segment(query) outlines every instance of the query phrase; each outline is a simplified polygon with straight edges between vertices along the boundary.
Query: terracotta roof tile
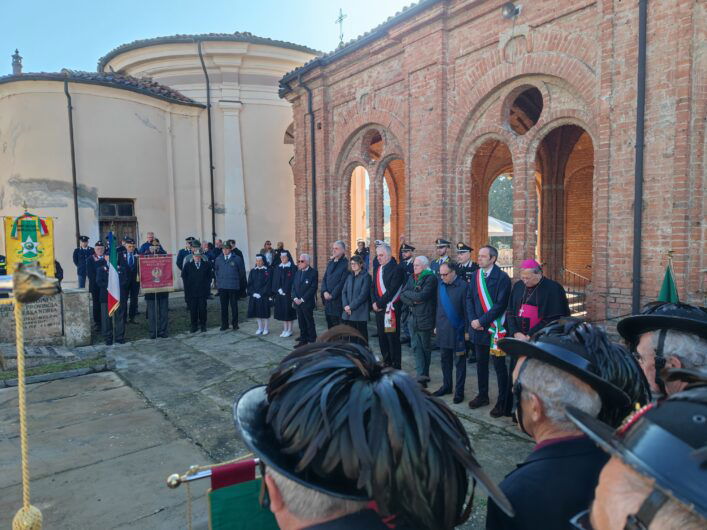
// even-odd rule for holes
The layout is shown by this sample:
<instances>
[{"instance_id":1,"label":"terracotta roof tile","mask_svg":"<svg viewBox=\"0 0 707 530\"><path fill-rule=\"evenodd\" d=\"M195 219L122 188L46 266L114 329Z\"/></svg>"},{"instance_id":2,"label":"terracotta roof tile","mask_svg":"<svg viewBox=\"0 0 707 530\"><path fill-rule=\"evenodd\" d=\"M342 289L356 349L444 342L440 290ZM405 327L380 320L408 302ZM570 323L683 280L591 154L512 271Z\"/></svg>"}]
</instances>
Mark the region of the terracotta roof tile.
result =
<instances>
[{"instance_id":1,"label":"terracotta roof tile","mask_svg":"<svg viewBox=\"0 0 707 530\"><path fill-rule=\"evenodd\" d=\"M38 80L61 81L67 80L74 83L94 84L128 90L176 103L203 107L202 104L190 98L171 88L146 78L140 78L111 72L103 73L65 70L61 72L50 72L26 73L16 76L12 75L0 77L0 84L21 81L34 81Z\"/></svg>"}]
</instances>

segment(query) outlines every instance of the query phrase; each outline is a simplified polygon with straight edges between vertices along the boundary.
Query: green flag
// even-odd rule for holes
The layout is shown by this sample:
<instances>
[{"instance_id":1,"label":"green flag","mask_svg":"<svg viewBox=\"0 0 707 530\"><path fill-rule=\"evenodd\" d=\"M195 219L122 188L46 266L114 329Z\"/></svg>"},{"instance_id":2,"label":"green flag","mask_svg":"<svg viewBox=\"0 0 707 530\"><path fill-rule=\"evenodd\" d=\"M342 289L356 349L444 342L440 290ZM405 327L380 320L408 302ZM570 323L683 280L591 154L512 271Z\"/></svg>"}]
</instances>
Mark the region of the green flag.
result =
<instances>
[{"instance_id":1,"label":"green flag","mask_svg":"<svg viewBox=\"0 0 707 530\"><path fill-rule=\"evenodd\" d=\"M672 261L669 260L664 277L658 297L658 301L662 302L675 303L679 302L679 297L677 287L674 276L672 266Z\"/></svg>"}]
</instances>

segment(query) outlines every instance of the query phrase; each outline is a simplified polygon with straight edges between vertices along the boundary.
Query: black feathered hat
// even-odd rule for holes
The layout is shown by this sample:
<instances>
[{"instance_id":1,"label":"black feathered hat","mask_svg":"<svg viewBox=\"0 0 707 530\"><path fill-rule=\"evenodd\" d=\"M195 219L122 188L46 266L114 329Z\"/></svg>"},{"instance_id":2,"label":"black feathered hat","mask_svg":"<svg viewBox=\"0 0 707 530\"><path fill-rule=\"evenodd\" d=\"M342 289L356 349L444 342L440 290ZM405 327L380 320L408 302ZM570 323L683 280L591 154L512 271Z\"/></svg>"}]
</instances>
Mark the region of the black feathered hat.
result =
<instances>
[{"instance_id":1,"label":"black feathered hat","mask_svg":"<svg viewBox=\"0 0 707 530\"><path fill-rule=\"evenodd\" d=\"M452 528L467 519L471 506L467 501L468 472L507 514L513 515L513 509L504 495L482 469L475 457L466 431L452 411L440 400L429 395L405 372L383 367L366 347L348 342L320 343L300 347L286 357L272 375L269 384L248 390L234 405L235 422L246 445L268 466L301 485L336 497L362 501L374 499L383 514L395 514L416 527Z\"/></svg>"},{"instance_id":2,"label":"black feathered hat","mask_svg":"<svg viewBox=\"0 0 707 530\"><path fill-rule=\"evenodd\" d=\"M698 385L678 393L661 402L648 405L627 419L624 425L615 430L608 425L573 407L567 407L567 416L601 448L609 454L619 459L638 473L651 480L663 499L673 498L688 507L692 507L703 516L707 517L707 421L707 384ZM643 521L648 525L651 521Z\"/></svg>"},{"instance_id":3,"label":"black feathered hat","mask_svg":"<svg viewBox=\"0 0 707 530\"><path fill-rule=\"evenodd\" d=\"M558 322L550 325L533 336L530 341L507 338L501 339L498 343L500 349L513 356L525 356L554 366L576 377L587 384L599 394L602 400L602 410L609 410L619 408L627 410L631 405L631 399L622 389L610 382L605 370L600 369L600 361L607 360L598 358L608 356L608 349L603 347L601 352L598 344L590 339L597 335L605 337L605 333L599 329L576 319L563 319Z\"/></svg>"},{"instance_id":4,"label":"black feathered hat","mask_svg":"<svg viewBox=\"0 0 707 530\"><path fill-rule=\"evenodd\" d=\"M621 320L617 326L617 330L625 340L635 344L641 334L651 331L662 329L670 329L695 334L707 340L707 308L680 303L653 302L645 306L640 314L627 317Z\"/></svg>"}]
</instances>

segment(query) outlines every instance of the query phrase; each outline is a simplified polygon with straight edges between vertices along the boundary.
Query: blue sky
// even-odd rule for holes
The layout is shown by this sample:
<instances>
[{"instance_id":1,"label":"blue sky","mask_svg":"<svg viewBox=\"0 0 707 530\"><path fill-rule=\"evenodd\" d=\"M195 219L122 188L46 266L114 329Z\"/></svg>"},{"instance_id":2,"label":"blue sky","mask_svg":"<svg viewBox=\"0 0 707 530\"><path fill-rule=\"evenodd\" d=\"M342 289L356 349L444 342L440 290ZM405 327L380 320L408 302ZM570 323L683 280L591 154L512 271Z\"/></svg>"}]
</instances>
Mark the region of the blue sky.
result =
<instances>
[{"instance_id":1,"label":"blue sky","mask_svg":"<svg viewBox=\"0 0 707 530\"><path fill-rule=\"evenodd\" d=\"M336 2L324 0L189 0L63 0L5 0L0 3L0 76L11 73L11 55L19 48L25 72L57 71L63 68L94 71L99 58L118 45L139 39L183 33L198 33L248 31L256 35L303 44L324 51L332 51L338 44L339 27L335 23L340 7L347 16L344 25L345 42L378 25L413 0L340 0Z\"/></svg>"}]
</instances>

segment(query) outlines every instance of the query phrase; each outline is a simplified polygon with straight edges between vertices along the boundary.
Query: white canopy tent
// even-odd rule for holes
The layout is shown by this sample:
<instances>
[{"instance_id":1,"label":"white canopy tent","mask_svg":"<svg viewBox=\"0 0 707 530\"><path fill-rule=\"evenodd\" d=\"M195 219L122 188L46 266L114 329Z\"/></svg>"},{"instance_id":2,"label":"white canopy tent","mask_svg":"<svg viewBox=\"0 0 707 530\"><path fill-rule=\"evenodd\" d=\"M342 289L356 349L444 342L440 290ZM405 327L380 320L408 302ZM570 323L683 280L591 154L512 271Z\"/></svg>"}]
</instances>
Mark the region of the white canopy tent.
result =
<instances>
[{"instance_id":1,"label":"white canopy tent","mask_svg":"<svg viewBox=\"0 0 707 530\"><path fill-rule=\"evenodd\" d=\"M513 233L513 225L510 223L501 220L491 216L488 216L488 237L512 237Z\"/></svg>"}]
</instances>

